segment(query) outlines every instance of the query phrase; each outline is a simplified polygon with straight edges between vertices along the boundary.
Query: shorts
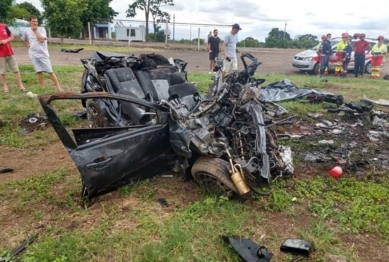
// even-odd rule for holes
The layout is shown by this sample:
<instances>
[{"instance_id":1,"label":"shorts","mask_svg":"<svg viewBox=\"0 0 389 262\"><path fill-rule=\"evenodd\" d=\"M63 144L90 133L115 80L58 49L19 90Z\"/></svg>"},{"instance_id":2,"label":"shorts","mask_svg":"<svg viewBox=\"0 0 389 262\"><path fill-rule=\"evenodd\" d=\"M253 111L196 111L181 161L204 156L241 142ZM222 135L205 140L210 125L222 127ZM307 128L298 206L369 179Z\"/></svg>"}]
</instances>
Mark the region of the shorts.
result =
<instances>
[{"instance_id":1,"label":"shorts","mask_svg":"<svg viewBox=\"0 0 389 262\"><path fill-rule=\"evenodd\" d=\"M42 72L52 73L53 71L50 60L49 58L31 58L31 61L33 65L35 70L37 73Z\"/></svg>"},{"instance_id":2,"label":"shorts","mask_svg":"<svg viewBox=\"0 0 389 262\"><path fill-rule=\"evenodd\" d=\"M235 71L233 70L238 70L237 62L237 58L230 58L230 61L227 61L225 58L223 61L223 69L222 71L226 73L227 73L232 70Z\"/></svg>"},{"instance_id":3,"label":"shorts","mask_svg":"<svg viewBox=\"0 0 389 262\"><path fill-rule=\"evenodd\" d=\"M8 65L12 72L17 73L15 72L19 72L19 69L15 59L13 55L12 56L2 57L0 57L0 74L3 75L6 73L6 65Z\"/></svg>"},{"instance_id":4,"label":"shorts","mask_svg":"<svg viewBox=\"0 0 389 262\"><path fill-rule=\"evenodd\" d=\"M218 57L218 53L214 52L216 53L213 52L210 52L209 55L209 59L210 61L215 60L217 60Z\"/></svg>"}]
</instances>

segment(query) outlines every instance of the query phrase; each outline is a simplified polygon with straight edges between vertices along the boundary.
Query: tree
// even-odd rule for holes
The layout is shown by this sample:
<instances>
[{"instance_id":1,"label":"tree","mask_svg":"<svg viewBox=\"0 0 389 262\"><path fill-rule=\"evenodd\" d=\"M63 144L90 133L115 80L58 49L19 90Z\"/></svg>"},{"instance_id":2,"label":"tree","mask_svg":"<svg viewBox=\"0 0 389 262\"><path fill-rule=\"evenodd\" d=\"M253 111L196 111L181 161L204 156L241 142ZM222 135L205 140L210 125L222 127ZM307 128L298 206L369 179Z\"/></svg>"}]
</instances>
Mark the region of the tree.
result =
<instances>
[{"instance_id":1,"label":"tree","mask_svg":"<svg viewBox=\"0 0 389 262\"><path fill-rule=\"evenodd\" d=\"M28 2L22 2L24 3L16 4L19 8L25 9L29 14L29 16L33 15L37 17L38 19L39 24L41 24L43 21L43 17L41 13L35 6Z\"/></svg>"},{"instance_id":2,"label":"tree","mask_svg":"<svg viewBox=\"0 0 389 262\"><path fill-rule=\"evenodd\" d=\"M80 19L82 13L87 7L86 0L41 0L42 6L45 10L44 15L48 22L48 27L55 33L59 34L61 37L61 43L63 43L64 36L74 35L80 32L82 28L82 23Z\"/></svg>"},{"instance_id":3,"label":"tree","mask_svg":"<svg viewBox=\"0 0 389 262\"><path fill-rule=\"evenodd\" d=\"M88 24L93 18L95 22L101 21L104 22L112 22L113 18L118 15L118 14L119 13L112 9L109 5L112 1L113 0L86 0L87 6L87 7L82 13L80 18L82 22L83 28L83 37L84 39L88 30Z\"/></svg>"},{"instance_id":4,"label":"tree","mask_svg":"<svg viewBox=\"0 0 389 262\"><path fill-rule=\"evenodd\" d=\"M4 21L4 22L8 19L9 15L9 13L11 9L13 2L13 0L2 0L1 4L0 5L0 21Z\"/></svg>"},{"instance_id":5,"label":"tree","mask_svg":"<svg viewBox=\"0 0 389 262\"><path fill-rule=\"evenodd\" d=\"M30 14L29 13L26 9L22 8L21 7L17 5L13 5L10 10L8 14L8 18L13 20L14 19L16 18L21 19L26 19L28 18Z\"/></svg>"},{"instance_id":6,"label":"tree","mask_svg":"<svg viewBox=\"0 0 389 262\"><path fill-rule=\"evenodd\" d=\"M239 47L259 47L261 45L259 41L258 40L253 38L254 37L248 37L244 40L240 41L237 45Z\"/></svg>"},{"instance_id":7,"label":"tree","mask_svg":"<svg viewBox=\"0 0 389 262\"><path fill-rule=\"evenodd\" d=\"M143 11L144 11L146 23L146 34L147 42L149 39L149 24L148 26L150 14L152 15L154 31L155 31L160 21L161 22L164 18L166 19L168 15L166 12L161 12L160 8L162 4L165 5L172 6L174 5L173 0L135 0L131 5L130 3L128 10L126 10L127 16L128 17L135 17L137 14L137 10L139 9Z\"/></svg>"},{"instance_id":8,"label":"tree","mask_svg":"<svg viewBox=\"0 0 389 262\"><path fill-rule=\"evenodd\" d=\"M317 36L310 34L305 34L297 37L298 41L307 42L317 42L319 41Z\"/></svg>"},{"instance_id":9,"label":"tree","mask_svg":"<svg viewBox=\"0 0 389 262\"><path fill-rule=\"evenodd\" d=\"M288 33L278 29L279 28L274 28L269 32L268 37L273 37L277 39L282 39L291 40L290 35Z\"/></svg>"}]
</instances>

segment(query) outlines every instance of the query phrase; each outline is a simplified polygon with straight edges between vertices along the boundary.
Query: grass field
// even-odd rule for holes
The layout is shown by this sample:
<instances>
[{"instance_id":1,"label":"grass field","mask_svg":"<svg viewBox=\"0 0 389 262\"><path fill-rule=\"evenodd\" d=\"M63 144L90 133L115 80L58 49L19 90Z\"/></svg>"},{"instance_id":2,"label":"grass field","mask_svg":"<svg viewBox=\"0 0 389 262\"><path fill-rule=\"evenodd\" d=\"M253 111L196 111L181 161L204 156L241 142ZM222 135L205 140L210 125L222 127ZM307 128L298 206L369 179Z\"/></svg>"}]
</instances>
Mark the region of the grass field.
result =
<instances>
[{"instance_id":1,"label":"grass field","mask_svg":"<svg viewBox=\"0 0 389 262\"><path fill-rule=\"evenodd\" d=\"M313 241L316 249L311 258L304 261L336 261L329 258L338 255L349 261L386 261L389 254L389 211L388 207L389 183L388 173L375 174L374 169L359 179L349 173L337 181L328 176L328 171L314 168L300 169L295 178L288 180L278 180L272 185L273 193L269 198L258 198L243 202L208 195L193 182L181 182L179 177L150 179L135 185L129 185L101 197L90 207L80 200L80 178L77 170L70 164L63 166L56 166L52 171L32 176L25 174L22 178L0 183L0 225L2 236L0 243L0 255L7 261L17 261L10 254L10 250L25 240L27 233L33 234L39 230L39 237L21 256L22 261L50 261L61 262L70 261L238 261L235 253L222 242L220 235L241 235L267 247L273 252L275 261L291 261L293 256L279 252L280 245L287 237L297 237ZM9 74L9 85L11 92L7 94L0 93L0 154L7 154L9 149L17 149L27 154L41 154L35 150L60 141L51 127L24 135L19 132L18 122L30 113L43 112L37 100L30 99L17 89L15 79ZM308 86L343 95L347 101L359 101L364 94L373 99L388 98L388 82L382 80L329 78L327 84L315 76L257 75L267 79L266 84L289 77L299 87ZM58 66L54 68L65 91L78 91L83 68L79 66ZM47 86L45 90L41 89L31 66L21 66L25 86L35 93L49 93L55 91L49 79L45 79ZM80 124L80 120L72 116L74 112L82 109L78 102L65 102L58 105L61 120L69 127ZM303 117L310 112L322 112L322 106L295 102L281 103L292 113ZM189 80L197 83L200 90L205 92L210 82L208 74L189 74ZM293 141L285 141L297 151L310 146ZM164 208L156 200L162 196L168 201L170 207ZM46 160L55 162L55 155ZM40 229L35 229L40 224L45 226ZM47 157L43 150L42 157Z\"/></svg>"}]
</instances>

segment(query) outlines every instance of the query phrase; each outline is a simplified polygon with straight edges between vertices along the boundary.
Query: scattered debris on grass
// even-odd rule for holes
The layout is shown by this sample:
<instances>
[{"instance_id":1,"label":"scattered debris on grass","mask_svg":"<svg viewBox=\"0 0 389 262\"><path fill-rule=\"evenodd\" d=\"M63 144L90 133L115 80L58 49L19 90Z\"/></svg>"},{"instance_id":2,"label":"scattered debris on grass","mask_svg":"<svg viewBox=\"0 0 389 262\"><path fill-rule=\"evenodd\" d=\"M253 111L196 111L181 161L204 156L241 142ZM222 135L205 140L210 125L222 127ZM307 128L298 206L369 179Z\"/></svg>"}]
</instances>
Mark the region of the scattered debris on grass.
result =
<instances>
[{"instance_id":1,"label":"scattered debris on grass","mask_svg":"<svg viewBox=\"0 0 389 262\"><path fill-rule=\"evenodd\" d=\"M41 116L39 113L33 113L31 114L30 114L25 118L20 121L20 127L21 125L20 133L25 135L26 134L33 132L33 131L38 129L42 129L46 128L49 124L49 123L46 117Z\"/></svg>"}]
</instances>

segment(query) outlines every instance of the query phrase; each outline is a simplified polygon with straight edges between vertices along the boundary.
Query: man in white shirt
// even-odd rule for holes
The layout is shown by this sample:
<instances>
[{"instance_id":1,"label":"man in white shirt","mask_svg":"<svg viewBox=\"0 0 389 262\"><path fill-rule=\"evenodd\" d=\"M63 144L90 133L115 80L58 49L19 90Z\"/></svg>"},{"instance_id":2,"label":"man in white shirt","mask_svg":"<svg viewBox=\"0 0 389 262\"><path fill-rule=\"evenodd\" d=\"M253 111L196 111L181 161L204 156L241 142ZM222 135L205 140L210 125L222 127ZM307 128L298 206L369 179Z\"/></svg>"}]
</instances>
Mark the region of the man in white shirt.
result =
<instances>
[{"instance_id":1,"label":"man in white shirt","mask_svg":"<svg viewBox=\"0 0 389 262\"><path fill-rule=\"evenodd\" d=\"M242 30L239 24L233 24L231 32L227 35L225 36L223 46L224 59L223 64L223 74L227 73L231 70L236 70L238 69L237 62L236 47L237 43L237 35L240 30Z\"/></svg>"},{"instance_id":2,"label":"man in white shirt","mask_svg":"<svg viewBox=\"0 0 389 262\"><path fill-rule=\"evenodd\" d=\"M50 78L56 86L57 91L62 92L58 79L56 75L53 71L50 60L50 56L48 51L47 42L47 36L45 28L38 26L38 22L37 17L33 16L29 17L30 26L23 34L21 38L23 42L29 50L29 56L37 74L40 85L44 88L43 72L47 72Z\"/></svg>"}]
</instances>

